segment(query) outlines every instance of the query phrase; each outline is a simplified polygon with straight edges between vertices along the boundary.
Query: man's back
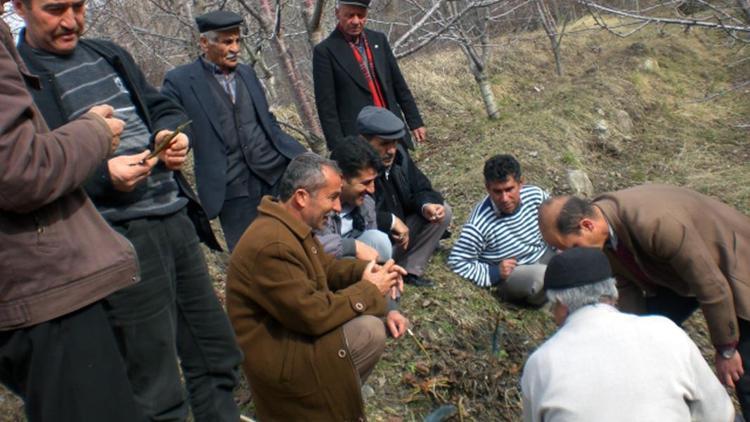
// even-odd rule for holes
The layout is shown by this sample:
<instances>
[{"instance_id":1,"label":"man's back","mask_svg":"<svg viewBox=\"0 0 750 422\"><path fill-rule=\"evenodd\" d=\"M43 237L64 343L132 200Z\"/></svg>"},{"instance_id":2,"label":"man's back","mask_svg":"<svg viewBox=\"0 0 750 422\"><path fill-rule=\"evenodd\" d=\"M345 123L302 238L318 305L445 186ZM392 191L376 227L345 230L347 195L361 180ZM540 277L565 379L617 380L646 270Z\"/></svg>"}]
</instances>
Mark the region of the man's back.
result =
<instances>
[{"instance_id":1,"label":"man's back","mask_svg":"<svg viewBox=\"0 0 750 422\"><path fill-rule=\"evenodd\" d=\"M658 316L642 317L621 313L611 306L601 304L584 307L569 315L563 327L530 357L524 370L522 385L526 402L524 406L525 420L530 421L678 421L695 420L728 422L733 414L733 408L724 390L694 344L685 333L669 320Z\"/></svg>"}]
</instances>

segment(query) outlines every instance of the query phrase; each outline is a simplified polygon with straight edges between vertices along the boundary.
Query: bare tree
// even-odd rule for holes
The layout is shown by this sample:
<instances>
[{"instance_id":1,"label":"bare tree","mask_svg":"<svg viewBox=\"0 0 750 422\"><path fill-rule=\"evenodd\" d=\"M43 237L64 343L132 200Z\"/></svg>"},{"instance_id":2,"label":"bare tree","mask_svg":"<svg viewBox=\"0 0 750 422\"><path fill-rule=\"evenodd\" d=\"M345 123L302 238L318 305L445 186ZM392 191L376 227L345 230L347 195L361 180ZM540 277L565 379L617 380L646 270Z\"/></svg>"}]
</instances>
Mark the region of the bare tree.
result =
<instances>
[{"instance_id":1,"label":"bare tree","mask_svg":"<svg viewBox=\"0 0 750 422\"><path fill-rule=\"evenodd\" d=\"M539 14L539 18L546 34L549 40L555 63L556 74L562 77L561 50L561 45L567 23L567 19L563 18L562 28L559 28L558 23L558 19L551 13L546 0L534 0L536 8Z\"/></svg>"}]
</instances>

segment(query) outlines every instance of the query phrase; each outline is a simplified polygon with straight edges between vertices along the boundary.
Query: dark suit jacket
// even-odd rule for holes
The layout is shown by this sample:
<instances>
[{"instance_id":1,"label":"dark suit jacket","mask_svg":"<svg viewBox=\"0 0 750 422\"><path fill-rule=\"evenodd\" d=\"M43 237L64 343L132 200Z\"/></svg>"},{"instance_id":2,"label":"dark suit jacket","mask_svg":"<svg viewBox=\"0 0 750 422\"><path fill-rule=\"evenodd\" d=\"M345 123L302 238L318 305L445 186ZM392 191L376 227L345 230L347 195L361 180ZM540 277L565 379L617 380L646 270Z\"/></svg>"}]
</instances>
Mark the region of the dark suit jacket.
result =
<instances>
[{"instance_id":1,"label":"dark suit jacket","mask_svg":"<svg viewBox=\"0 0 750 422\"><path fill-rule=\"evenodd\" d=\"M618 239L618 245L623 242L632 252L637 263L649 279L650 283L636 279L608 248L605 248L621 288L621 304L625 311L634 309L643 290L648 292L655 284L669 289L680 295L696 298L706 318L713 343L717 345L726 345L738 339L737 317L750 321L750 218L720 201L684 188L655 184L639 186L601 195L594 200L594 204L601 209Z\"/></svg>"},{"instance_id":2,"label":"dark suit jacket","mask_svg":"<svg viewBox=\"0 0 750 422\"><path fill-rule=\"evenodd\" d=\"M374 104L366 81L349 45L339 30L335 29L328 37L313 49L313 74L316 103L319 117L329 150L332 150L339 141L346 136L357 135L356 118L362 107ZM424 126L416 104L392 52L386 36L382 33L366 29L365 33L371 48L376 73L390 110L399 117L403 115L409 128L414 129ZM405 137L406 146L411 146L411 139L408 132Z\"/></svg>"},{"instance_id":3,"label":"dark suit jacket","mask_svg":"<svg viewBox=\"0 0 750 422\"><path fill-rule=\"evenodd\" d=\"M226 184L227 157L222 131L217 113L219 106L209 84L206 80L207 74L199 59L191 63L177 67L166 74L162 89L162 93L179 103L193 122L187 131L194 151L195 171L198 194L209 218L214 218L219 214L225 198ZM251 97L259 119L259 123L268 138L279 152L290 160L306 150L296 140L281 130L274 116L270 111L264 91L253 69L241 63L236 71Z\"/></svg>"}]
</instances>

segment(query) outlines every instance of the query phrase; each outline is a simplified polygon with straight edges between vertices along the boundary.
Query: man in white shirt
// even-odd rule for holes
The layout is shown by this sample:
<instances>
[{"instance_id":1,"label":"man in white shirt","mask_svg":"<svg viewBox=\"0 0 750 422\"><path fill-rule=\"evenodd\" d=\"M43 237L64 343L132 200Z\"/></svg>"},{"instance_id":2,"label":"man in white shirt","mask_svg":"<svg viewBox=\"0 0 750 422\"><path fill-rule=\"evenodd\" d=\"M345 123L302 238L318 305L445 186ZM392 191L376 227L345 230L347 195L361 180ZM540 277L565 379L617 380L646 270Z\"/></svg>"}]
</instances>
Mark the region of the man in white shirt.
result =
<instances>
[{"instance_id":1,"label":"man in white shirt","mask_svg":"<svg viewBox=\"0 0 750 422\"><path fill-rule=\"evenodd\" d=\"M561 328L529 357L524 369L522 383L525 421L705 421L728 422L734 419L734 410L730 398L703 358L697 347L681 329L668 319L660 316L637 316L620 312L614 307L618 294L607 258L600 250L591 248L573 248L553 257L546 270L544 284L555 322Z\"/></svg>"}]
</instances>

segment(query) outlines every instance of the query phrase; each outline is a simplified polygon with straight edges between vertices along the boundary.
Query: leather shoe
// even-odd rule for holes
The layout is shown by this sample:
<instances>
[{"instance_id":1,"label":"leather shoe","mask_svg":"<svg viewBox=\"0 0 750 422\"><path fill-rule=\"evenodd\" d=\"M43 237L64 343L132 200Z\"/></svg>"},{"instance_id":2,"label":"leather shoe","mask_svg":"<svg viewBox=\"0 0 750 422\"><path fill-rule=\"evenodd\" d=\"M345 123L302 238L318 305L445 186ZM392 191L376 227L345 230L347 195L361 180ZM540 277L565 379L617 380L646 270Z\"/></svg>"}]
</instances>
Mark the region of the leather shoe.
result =
<instances>
[{"instance_id":1,"label":"leather shoe","mask_svg":"<svg viewBox=\"0 0 750 422\"><path fill-rule=\"evenodd\" d=\"M412 274L407 274L404 278L404 283L410 285L417 287L433 287L434 283L432 280Z\"/></svg>"}]
</instances>

